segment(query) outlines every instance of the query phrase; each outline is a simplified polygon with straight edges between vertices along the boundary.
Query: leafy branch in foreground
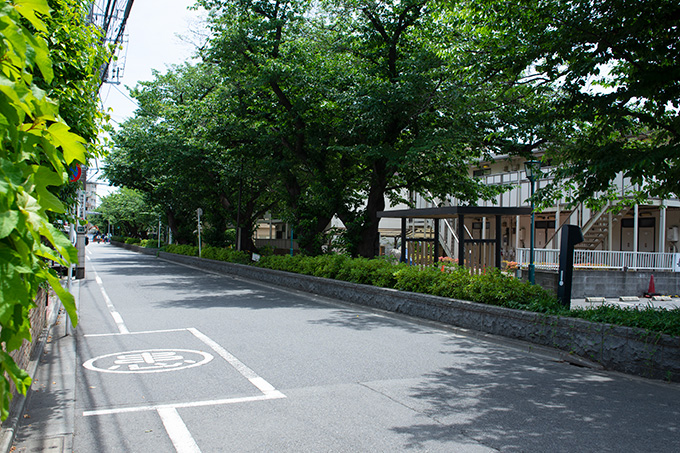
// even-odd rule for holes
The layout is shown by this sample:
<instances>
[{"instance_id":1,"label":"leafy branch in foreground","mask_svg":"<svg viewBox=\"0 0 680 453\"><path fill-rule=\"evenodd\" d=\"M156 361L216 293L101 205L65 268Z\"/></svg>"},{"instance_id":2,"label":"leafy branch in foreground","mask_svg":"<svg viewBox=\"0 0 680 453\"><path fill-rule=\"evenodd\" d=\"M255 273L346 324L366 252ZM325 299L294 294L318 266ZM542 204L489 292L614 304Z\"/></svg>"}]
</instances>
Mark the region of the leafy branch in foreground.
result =
<instances>
[{"instance_id":1,"label":"leafy branch in foreground","mask_svg":"<svg viewBox=\"0 0 680 453\"><path fill-rule=\"evenodd\" d=\"M66 266L77 260L76 250L65 235L49 222L48 213L65 213L65 207L53 191L68 182L67 166L75 162L86 163L85 139L73 133L60 116L57 102L37 85L44 83L50 84L55 77L48 42L39 35L49 33L45 20L51 12L46 0L16 0L12 3L4 2L0 5L0 276L0 339L2 346L0 353L0 369L4 379L0 382L1 418L6 420L11 399L10 378L20 393L25 394L31 382L30 376L16 365L9 352L18 349L24 340L31 340L29 312L34 306L34 301L39 287L47 282L60 298L74 325L78 320L73 296L62 287L56 274L47 265L47 260L52 260Z\"/></svg>"}]
</instances>

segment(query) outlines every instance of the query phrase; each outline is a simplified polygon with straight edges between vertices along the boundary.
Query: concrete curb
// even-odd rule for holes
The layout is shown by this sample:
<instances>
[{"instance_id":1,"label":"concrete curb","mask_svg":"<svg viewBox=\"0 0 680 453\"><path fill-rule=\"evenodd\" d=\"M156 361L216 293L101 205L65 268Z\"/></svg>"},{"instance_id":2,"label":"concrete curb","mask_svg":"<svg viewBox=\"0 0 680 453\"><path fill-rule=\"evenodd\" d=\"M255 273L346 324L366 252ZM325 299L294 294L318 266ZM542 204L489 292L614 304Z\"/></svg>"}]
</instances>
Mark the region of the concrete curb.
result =
<instances>
[{"instance_id":1,"label":"concrete curb","mask_svg":"<svg viewBox=\"0 0 680 453\"><path fill-rule=\"evenodd\" d=\"M20 394L16 395L11 407L9 417L3 422L0 435L0 453L9 453L12 448L22 416L25 412L31 397L32 385L28 390L26 396ZM51 331L53 330L59 317L60 312L63 307L62 302L56 296L47 320L47 324L40 334L37 345L26 370L33 379L36 377L41 358ZM77 307L79 304L79 282L76 280L74 284L73 291Z\"/></svg>"}]
</instances>

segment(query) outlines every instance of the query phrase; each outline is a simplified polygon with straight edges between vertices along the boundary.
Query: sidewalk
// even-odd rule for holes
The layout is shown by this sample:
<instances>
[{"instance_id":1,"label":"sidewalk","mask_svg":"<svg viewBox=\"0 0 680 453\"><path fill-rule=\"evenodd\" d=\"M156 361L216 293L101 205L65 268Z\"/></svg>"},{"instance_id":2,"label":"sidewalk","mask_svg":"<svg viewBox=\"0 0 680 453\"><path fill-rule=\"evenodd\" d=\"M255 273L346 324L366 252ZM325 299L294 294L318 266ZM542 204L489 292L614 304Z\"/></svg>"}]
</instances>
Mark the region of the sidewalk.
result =
<instances>
[{"instance_id":1,"label":"sidewalk","mask_svg":"<svg viewBox=\"0 0 680 453\"><path fill-rule=\"evenodd\" d=\"M13 452L13 453L62 452L72 451L75 408L75 379L76 345L72 327L67 329L67 317L60 301L57 300L48 316L48 329L41 337L42 344L38 345L36 358L29 363L28 371L34 379L30 390L25 398L18 396L16 407L2 426L0 453ZM72 290L78 306L80 284L76 279Z\"/></svg>"}]
</instances>

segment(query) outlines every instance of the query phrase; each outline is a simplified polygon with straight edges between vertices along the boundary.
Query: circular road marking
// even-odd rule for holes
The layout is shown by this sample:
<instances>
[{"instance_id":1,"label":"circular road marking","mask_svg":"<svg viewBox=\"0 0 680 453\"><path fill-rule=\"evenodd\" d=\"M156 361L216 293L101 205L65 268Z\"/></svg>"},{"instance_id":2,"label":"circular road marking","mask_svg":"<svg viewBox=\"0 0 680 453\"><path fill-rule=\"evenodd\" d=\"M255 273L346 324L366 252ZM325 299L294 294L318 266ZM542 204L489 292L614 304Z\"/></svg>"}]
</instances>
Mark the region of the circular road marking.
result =
<instances>
[{"instance_id":1,"label":"circular road marking","mask_svg":"<svg viewBox=\"0 0 680 453\"><path fill-rule=\"evenodd\" d=\"M87 361L82 365L87 369L98 372L113 373L153 373L175 371L200 366L209 362L214 358L211 354L201 351L182 349L148 349L113 353L100 356Z\"/></svg>"}]
</instances>

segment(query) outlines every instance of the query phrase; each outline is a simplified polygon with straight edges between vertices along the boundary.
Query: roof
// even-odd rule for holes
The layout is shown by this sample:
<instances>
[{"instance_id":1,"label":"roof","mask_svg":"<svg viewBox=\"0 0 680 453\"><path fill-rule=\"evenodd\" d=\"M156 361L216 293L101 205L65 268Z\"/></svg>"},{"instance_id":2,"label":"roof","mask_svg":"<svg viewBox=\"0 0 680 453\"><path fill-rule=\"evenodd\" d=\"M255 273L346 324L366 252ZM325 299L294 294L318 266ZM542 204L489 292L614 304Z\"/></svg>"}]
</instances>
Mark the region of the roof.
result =
<instances>
[{"instance_id":1,"label":"roof","mask_svg":"<svg viewBox=\"0 0 680 453\"><path fill-rule=\"evenodd\" d=\"M505 216L524 215L529 215L533 210L529 207L489 207L467 206L446 206L442 207L380 211L376 214L380 218L418 218L422 219L451 218L460 215L492 216L497 215Z\"/></svg>"}]
</instances>

